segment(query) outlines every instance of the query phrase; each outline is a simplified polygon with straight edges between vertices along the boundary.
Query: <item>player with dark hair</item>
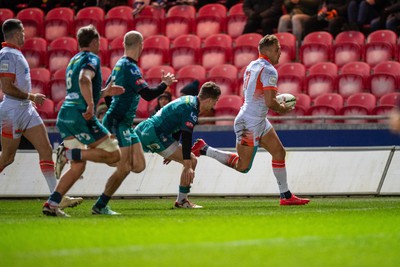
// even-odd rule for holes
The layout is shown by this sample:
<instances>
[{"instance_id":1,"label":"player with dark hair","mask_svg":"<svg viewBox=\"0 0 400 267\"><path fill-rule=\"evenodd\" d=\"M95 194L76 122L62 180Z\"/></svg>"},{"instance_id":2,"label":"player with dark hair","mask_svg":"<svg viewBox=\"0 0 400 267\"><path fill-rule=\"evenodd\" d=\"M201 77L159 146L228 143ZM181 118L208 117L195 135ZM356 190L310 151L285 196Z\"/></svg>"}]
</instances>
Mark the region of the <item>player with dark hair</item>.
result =
<instances>
[{"instance_id":1,"label":"player with dark hair","mask_svg":"<svg viewBox=\"0 0 400 267\"><path fill-rule=\"evenodd\" d=\"M250 169L259 145L272 154L272 169L278 183L280 194L280 205L302 205L307 204L309 200L296 197L288 188L285 161L286 152L276 132L266 117L269 109L283 114L289 112L292 108L283 103L279 103L276 98L277 92L277 72L273 65L278 64L280 55L281 54L279 41L275 35L266 35L260 40L258 48L260 56L257 60L251 62L247 67L244 74L243 92L245 99L244 103L239 113L235 119L234 126L236 137L236 153L227 152L216 149L207 145L204 140L198 139L192 147L192 152L197 156L204 155L214 158L223 164L243 173L247 173Z\"/></svg>"},{"instance_id":2,"label":"player with dark hair","mask_svg":"<svg viewBox=\"0 0 400 267\"><path fill-rule=\"evenodd\" d=\"M35 108L35 105L41 105L45 100L45 95L38 93L31 93L31 82L29 65L20 50L25 41L24 27L21 21L16 19L10 19L3 22L2 29L5 41L0 52L0 87L4 94L3 102L0 105L0 115L2 152L0 156L0 173L9 165L13 163L22 135L31 142L39 154L39 162L40 168L51 192L55 189L57 182L54 172L54 163L52 159L52 149L45 126L43 122ZM82 198L74 198L65 196L60 203L60 208L71 207L78 205L82 202Z\"/></svg>"},{"instance_id":3,"label":"player with dark hair","mask_svg":"<svg viewBox=\"0 0 400 267\"><path fill-rule=\"evenodd\" d=\"M141 141L143 149L160 155L165 158L165 164L172 160L181 163L183 167L180 180L179 193L175 203L175 208L203 208L193 203L188 200L188 196L195 174L195 169L197 162L196 156L191 153L192 137L194 126L198 124L198 116L200 112L204 112L213 108L218 100L221 93L220 89L214 82L206 82L201 87L198 96L183 96L171 102L158 111L155 115L137 125L135 132ZM181 136L181 146L178 141Z\"/></svg>"}]
</instances>

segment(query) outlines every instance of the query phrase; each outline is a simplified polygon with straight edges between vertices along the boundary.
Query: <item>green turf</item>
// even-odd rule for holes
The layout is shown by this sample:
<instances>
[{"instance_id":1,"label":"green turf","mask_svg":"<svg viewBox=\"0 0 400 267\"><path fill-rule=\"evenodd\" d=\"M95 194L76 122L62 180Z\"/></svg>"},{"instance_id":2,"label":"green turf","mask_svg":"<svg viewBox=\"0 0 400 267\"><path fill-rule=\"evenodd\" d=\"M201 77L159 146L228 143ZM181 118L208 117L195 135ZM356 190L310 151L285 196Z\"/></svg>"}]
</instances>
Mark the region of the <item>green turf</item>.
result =
<instances>
[{"instance_id":1,"label":"green turf","mask_svg":"<svg viewBox=\"0 0 400 267\"><path fill-rule=\"evenodd\" d=\"M276 198L192 198L196 203L206 206L201 210L193 210L171 209L174 199L145 199L111 200L112 208L124 215L111 217L89 215L94 199L87 200L79 207L66 210L73 218L62 218L46 217L41 214L41 207L43 200L0 200L0 267L16 266L56 266L141 266L195 267L228 266L344 266L400 266L400 198L381 197L383 198L315 198L309 205L300 207L280 207Z\"/></svg>"}]
</instances>

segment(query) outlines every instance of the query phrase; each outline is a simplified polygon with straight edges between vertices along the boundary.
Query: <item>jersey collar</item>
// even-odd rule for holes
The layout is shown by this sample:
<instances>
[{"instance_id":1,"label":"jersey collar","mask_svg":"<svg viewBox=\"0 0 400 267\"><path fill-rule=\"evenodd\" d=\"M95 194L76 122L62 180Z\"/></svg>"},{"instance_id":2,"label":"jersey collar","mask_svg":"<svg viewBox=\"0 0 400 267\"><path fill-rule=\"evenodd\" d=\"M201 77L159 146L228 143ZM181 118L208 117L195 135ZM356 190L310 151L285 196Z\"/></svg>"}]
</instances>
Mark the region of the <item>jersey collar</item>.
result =
<instances>
[{"instance_id":1,"label":"jersey collar","mask_svg":"<svg viewBox=\"0 0 400 267\"><path fill-rule=\"evenodd\" d=\"M136 64L138 64L138 62L132 58L128 56L125 56L128 60Z\"/></svg>"},{"instance_id":2,"label":"jersey collar","mask_svg":"<svg viewBox=\"0 0 400 267\"><path fill-rule=\"evenodd\" d=\"M268 57L268 56L260 54L259 53L259 58L265 59L266 60L271 64L272 64L269 58Z\"/></svg>"},{"instance_id":3,"label":"jersey collar","mask_svg":"<svg viewBox=\"0 0 400 267\"><path fill-rule=\"evenodd\" d=\"M9 47L14 49L21 50L20 47L17 46L13 44L5 42L2 42L2 47Z\"/></svg>"}]
</instances>

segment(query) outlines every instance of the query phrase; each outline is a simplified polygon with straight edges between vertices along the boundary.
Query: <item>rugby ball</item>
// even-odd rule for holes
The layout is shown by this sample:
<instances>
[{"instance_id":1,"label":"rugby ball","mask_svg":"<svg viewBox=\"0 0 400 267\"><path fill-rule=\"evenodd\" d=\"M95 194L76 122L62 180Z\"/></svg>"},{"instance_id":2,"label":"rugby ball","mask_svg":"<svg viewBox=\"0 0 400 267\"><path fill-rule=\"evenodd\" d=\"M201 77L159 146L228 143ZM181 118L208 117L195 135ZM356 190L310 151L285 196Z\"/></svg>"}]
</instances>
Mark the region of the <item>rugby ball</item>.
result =
<instances>
[{"instance_id":1,"label":"rugby ball","mask_svg":"<svg viewBox=\"0 0 400 267\"><path fill-rule=\"evenodd\" d=\"M296 97L294 95L287 93L277 94L276 98L279 103L285 103L286 106L294 108L294 107L296 103Z\"/></svg>"}]
</instances>

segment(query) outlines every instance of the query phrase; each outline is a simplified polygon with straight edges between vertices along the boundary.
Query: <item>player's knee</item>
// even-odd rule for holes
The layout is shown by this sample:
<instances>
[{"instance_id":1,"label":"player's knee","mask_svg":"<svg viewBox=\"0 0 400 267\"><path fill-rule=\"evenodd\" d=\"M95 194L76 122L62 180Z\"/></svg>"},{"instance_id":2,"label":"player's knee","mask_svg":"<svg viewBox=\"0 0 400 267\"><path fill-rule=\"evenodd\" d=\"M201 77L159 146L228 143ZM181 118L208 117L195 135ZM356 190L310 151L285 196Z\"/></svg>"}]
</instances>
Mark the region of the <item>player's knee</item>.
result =
<instances>
[{"instance_id":1,"label":"player's knee","mask_svg":"<svg viewBox=\"0 0 400 267\"><path fill-rule=\"evenodd\" d=\"M137 173L141 173L145 169L146 165L144 162L142 163L143 162L134 164L133 165L131 169L131 172Z\"/></svg>"},{"instance_id":2,"label":"player's knee","mask_svg":"<svg viewBox=\"0 0 400 267\"><path fill-rule=\"evenodd\" d=\"M249 166L248 168L242 169L238 169L236 170L242 173L248 173L251 168Z\"/></svg>"}]
</instances>

